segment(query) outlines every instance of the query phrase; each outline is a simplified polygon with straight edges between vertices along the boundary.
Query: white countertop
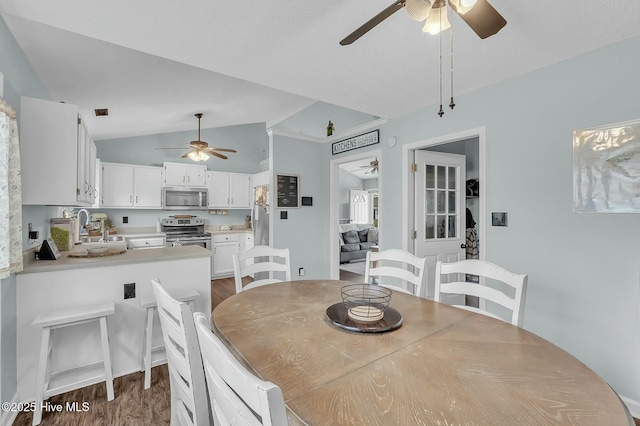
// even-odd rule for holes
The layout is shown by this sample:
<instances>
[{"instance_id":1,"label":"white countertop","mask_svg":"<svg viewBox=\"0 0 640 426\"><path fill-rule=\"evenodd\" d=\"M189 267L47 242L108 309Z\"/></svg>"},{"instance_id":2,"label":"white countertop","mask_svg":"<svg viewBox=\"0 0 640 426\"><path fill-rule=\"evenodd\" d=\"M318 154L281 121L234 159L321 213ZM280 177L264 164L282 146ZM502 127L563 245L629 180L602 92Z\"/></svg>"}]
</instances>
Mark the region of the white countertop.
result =
<instances>
[{"instance_id":1,"label":"white countertop","mask_svg":"<svg viewBox=\"0 0 640 426\"><path fill-rule=\"evenodd\" d=\"M56 260L36 260L34 257L34 250L28 250L23 256L23 271L18 274L36 273L98 267L123 265L124 264L155 262L161 262L191 258L211 256L211 251L199 246L188 246L168 247L155 249L135 250L127 250L125 253L101 257L81 258L68 258L69 252L62 252L60 258Z\"/></svg>"},{"instance_id":2,"label":"white countertop","mask_svg":"<svg viewBox=\"0 0 640 426\"><path fill-rule=\"evenodd\" d=\"M213 234L218 234L239 233L252 233L254 229L250 228L245 228L226 230L214 230L205 228L205 231L210 233Z\"/></svg>"}]
</instances>

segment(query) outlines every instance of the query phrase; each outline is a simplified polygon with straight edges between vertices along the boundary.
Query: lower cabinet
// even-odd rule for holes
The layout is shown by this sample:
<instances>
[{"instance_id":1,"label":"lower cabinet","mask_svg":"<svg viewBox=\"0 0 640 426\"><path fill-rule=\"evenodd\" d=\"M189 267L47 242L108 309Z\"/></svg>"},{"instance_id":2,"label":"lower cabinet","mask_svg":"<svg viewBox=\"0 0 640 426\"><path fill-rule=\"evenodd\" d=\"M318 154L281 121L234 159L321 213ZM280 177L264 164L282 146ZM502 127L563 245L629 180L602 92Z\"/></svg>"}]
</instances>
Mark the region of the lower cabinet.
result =
<instances>
[{"instance_id":1,"label":"lower cabinet","mask_svg":"<svg viewBox=\"0 0 640 426\"><path fill-rule=\"evenodd\" d=\"M241 240L241 234L237 233L231 233L229 234L215 234L212 238L212 247L213 255L212 259L213 263L212 272L212 276L227 275L233 275L233 262L232 255L240 252Z\"/></svg>"},{"instance_id":2,"label":"lower cabinet","mask_svg":"<svg viewBox=\"0 0 640 426\"><path fill-rule=\"evenodd\" d=\"M254 238L252 233L238 232L233 233L217 233L212 236L212 249L213 253L212 258L212 276L216 277L234 275L233 264L233 260L232 255L238 253L243 253L254 246Z\"/></svg>"}]
</instances>

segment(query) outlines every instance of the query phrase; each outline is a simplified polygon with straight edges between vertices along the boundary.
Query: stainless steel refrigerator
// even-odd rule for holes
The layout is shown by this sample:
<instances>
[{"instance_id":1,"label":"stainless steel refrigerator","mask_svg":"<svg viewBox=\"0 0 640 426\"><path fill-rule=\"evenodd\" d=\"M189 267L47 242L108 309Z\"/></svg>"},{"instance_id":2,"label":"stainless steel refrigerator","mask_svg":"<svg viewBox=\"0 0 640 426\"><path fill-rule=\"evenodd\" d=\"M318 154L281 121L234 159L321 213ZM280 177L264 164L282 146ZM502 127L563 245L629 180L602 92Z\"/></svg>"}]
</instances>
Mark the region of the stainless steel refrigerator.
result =
<instances>
[{"instance_id":1,"label":"stainless steel refrigerator","mask_svg":"<svg viewBox=\"0 0 640 426\"><path fill-rule=\"evenodd\" d=\"M254 245L264 245L269 246L269 190L268 186L259 186L254 188L254 205L252 211L252 225L254 236Z\"/></svg>"}]
</instances>

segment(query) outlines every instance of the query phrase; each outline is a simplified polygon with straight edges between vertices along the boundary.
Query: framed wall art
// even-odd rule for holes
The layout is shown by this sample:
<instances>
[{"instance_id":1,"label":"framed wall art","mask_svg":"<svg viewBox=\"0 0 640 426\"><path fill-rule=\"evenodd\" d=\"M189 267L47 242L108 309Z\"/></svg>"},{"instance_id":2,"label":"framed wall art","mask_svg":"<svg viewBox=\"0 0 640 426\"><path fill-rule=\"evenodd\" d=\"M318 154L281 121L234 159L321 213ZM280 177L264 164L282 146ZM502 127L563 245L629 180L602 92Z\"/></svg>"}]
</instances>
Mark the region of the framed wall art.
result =
<instances>
[{"instance_id":1,"label":"framed wall art","mask_svg":"<svg viewBox=\"0 0 640 426\"><path fill-rule=\"evenodd\" d=\"M636 120L593 128L574 131L573 142L574 212L597 213L640 213L640 120Z\"/></svg>"}]
</instances>

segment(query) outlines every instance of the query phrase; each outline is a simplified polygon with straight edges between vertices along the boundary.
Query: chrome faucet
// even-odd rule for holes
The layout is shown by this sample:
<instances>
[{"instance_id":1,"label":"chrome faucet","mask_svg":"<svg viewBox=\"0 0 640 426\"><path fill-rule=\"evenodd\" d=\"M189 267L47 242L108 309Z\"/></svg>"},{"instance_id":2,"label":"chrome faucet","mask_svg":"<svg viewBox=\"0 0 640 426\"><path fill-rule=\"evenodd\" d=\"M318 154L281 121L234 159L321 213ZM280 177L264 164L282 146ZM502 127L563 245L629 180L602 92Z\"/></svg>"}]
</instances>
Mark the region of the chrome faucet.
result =
<instances>
[{"instance_id":1,"label":"chrome faucet","mask_svg":"<svg viewBox=\"0 0 640 426\"><path fill-rule=\"evenodd\" d=\"M80 209L77 214L77 219L81 230L80 232L82 235L83 231L87 232L86 228L89 221L89 214L88 210L84 209ZM81 219L81 213L85 213L85 218L84 223Z\"/></svg>"}]
</instances>

